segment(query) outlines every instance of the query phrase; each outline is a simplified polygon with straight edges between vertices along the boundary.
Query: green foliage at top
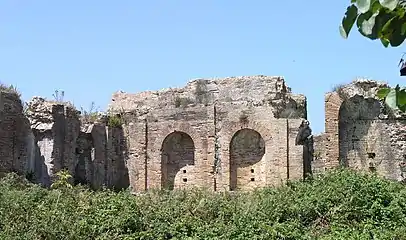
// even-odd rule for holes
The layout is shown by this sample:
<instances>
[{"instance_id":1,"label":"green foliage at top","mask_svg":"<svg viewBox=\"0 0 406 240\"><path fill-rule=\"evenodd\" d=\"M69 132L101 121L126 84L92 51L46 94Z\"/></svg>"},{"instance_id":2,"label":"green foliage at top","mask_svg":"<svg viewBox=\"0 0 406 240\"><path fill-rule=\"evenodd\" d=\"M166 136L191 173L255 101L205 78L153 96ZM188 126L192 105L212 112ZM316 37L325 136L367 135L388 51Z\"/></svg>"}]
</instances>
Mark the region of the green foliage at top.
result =
<instances>
[{"instance_id":1,"label":"green foliage at top","mask_svg":"<svg viewBox=\"0 0 406 240\"><path fill-rule=\"evenodd\" d=\"M406 239L406 187L402 184L382 179L374 175L358 174L354 172L341 170L304 182L295 182L279 188L270 188L248 193L212 193L199 190L164 192L149 192L141 196L133 196L126 191L116 193L108 190L93 192L81 187L67 188L63 191L56 189L47 190L28 183L11 174L0 180L0 239L159 239L326 239Z\"/></svg>"},{"instance_id":2,"label":"green foliage at top","mask_svg":"<svg viewBox=\"0 0 406 240\"><path fill-rule=\"evenodd\" d=\"M82 106L81 109L81 118L82 122L87 123L93 123L98 120L99 117L98 110L95 106L95 104L96 103L92 102L88 110L85 110Z\"/></svg>"},{"instance_id":3,"label":"green foliage at top","mask_svg":"<svg viewBox=\"0 0 406 240\"><path fill-rule=\"evenodd\" d=\"M13 93L17 95L19 97L21 97L21 95L16 86L15 86L11 84L12 85L8 85L1 83L0 84L0 91L8 92L9 93Z\"/></svg>"},{"instance_id":4,"label":"green foliage at top","mask_svg":"<svg viewBox=\"0 0 406 240\"><path fill-rule=\"evenodd\" d=\"M116 115L112 114L108 116L108 120L107 125L112 128L121 128L124 123L124 122L121 116L120 115Z\"/></svg>"},{"instance_id":5,"label":"green foliage at top","mask_svg":"<svg viewBox=\"0 0 406 240\"><path fill-rule=\"evenodd\" d=\"M384 100L387 106L391 107L390 108L395 110L399 110L403 112L406 112L406 90L404 87L402 88L398 85L394 88L382 88L378 90L377 94L376 94L379 99Z\"/></svg>"},{"instance_id":6,"label":"green foliage at top","mask_svg":"<svg viewBox=\"0 0 406 240\"><path fill-rule=\"evenodd\" d=\"M385 47L391 46L396 47L400 46L406 38L406 15L405 17L406 9L406 0L351 0L351 5L348 6L339 29L341 34L346 39L355 24L358 30L363 36L373 40L379 39Z\"/></svg>"}]
</instances>

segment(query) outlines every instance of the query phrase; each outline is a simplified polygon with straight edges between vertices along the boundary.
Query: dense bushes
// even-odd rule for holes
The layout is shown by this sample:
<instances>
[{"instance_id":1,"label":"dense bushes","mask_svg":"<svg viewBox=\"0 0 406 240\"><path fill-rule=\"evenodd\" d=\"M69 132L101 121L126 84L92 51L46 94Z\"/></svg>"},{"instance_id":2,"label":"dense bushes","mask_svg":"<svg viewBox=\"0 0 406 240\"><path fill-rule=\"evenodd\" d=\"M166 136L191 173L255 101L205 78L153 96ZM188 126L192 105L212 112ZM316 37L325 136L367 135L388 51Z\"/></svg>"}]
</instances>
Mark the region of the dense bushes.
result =
<instances>
[{"instance_id":1,"label":"dense bushes","mask_svg":"<svg viewBox=\"0 0 406 240\"><path fill-rule=\"evenodd\" d=\"M81 187L47 190L25 182L11 174L0 181L0 239L406 239L406 188L401 184L388 181L372 175L363 175L348 171L340 170L307 182L296 182L280 188L271 188L249 193L211 193L198 190L167 192L152 192L136 197L127 192L116 193L108 191L93 192Z\"/></svg>"}]
</instances>

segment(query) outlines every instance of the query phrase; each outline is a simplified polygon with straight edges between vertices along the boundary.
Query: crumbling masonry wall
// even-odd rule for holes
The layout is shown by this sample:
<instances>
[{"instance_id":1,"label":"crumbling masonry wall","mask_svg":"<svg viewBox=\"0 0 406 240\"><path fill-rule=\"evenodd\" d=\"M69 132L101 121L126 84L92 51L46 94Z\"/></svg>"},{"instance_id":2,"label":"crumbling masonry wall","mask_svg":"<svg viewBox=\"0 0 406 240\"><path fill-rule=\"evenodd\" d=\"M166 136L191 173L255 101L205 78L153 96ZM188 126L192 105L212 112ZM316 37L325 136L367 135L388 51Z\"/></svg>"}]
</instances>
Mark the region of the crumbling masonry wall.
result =
<instances>
[{"instance_id":1,"label":"crumbling masonry wall","mask_svg":"<svg viewBox=\"0 0 406 240\"><path fill-rule=\"evenodd\" d=\"M303 146L295 146L298 127L307 116L306 109L306 100L304 96L292 94L290 89L286 85L284 79L279 77L254 76L252 77L236 77L210 80L206 79L191 80L184 88L145 92L134 94L119 92L113 95L110 111L121 114L126 120L128 127L128 164L130 184L134 192L138 192L154 188L174 188L201 187L219 191L228 190L247 190L264 186L277 185L289 179L303 178Z\"/></svg>"},{"instance_id":2,"label":"crumbling masonry wall","mask_svg":"<svg viewBox=\"0 0 406 240\"><path fill-rule=\"evenodd\" d=\"M378 89L387 86L386 84L369 80L357 80L352 83L336 89L336 91L326 94L326 123L324 162L318 165L321 168L329 169L340 165L364 171L374 171L381 175L392 179L403 180L401 164L405 161L406 122L402 116L394 112L389 112L380 101L376 99L375 94Z\"/></svg>"},{"instance_id":3,"label":"crumbling masonry wall","mask_svg":"<svg viewBox=\"0 0 406 240\"><path fill-rule=\"evenodd\" d=\"M17 93L1 92L0 99L0 172L14 171L27 176L30 180L48 187L52 184L58 171L66 170L73 176L72 183L88 185L95 189L103 187L118 189L131 187L134 192L141 192L150 189L175 189L193 187L199 187L217 191L232 190L249 190L259 187L281 184L288 179L303 179L303 165L304 147L295 143L298 132L298 128L306 117L306 98L302 95L292 94L281 77L254 76L207 80L201 79L191 81L185 87L181 88L131 94L121 92L114 94L108 115L99 116L92 120L86 119L69 103L34 97L24 109ZM112 117L119 121L112 125Z\"/></svg>"},{"instance_id":4,"label":"crumbling masonry wall","mask_svg":"<svg viewBox=\"0 0 406 240\"><path fill-rule=\"evenodd\" d=\"M73 177L72 183L78 183L85 184L97 189L103 186L114 188L125 188L129 187L128 172L124 163L124 156L126 151L124 134L122 128L112 128L107 126L105 121L85 124L80 121L80 114L73 106L65 102L48 101L42 98L34 97L24 109L19 96L15 93L1 92L0 107L0 172L8 172L12 171L24 175L32 181L49 187L55 178L55 173L61 170L67 170Z\"/></svg>"}]
</instances>

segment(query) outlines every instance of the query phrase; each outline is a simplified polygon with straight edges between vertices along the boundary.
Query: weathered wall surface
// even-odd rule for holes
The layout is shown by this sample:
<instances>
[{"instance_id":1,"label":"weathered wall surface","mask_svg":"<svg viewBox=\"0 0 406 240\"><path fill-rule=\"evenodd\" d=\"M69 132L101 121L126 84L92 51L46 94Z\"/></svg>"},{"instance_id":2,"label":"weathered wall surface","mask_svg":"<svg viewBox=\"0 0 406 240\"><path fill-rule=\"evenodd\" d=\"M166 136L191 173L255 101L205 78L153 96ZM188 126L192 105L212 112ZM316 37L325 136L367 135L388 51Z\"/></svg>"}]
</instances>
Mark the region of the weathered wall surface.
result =
<instances>
[{"instance_id":1,"label":"weathered wall surface","mask_svg":"<svg viewBox=\"0 0 406 240\"><path fill-rule=\"evenodd\" d=\"M340 165L365 171L375 171L379 174L392 179L402 179L401 169L400 165L405 161L405 149L406 133L405 135L406 123L404 117L395 113L389 113L381 103L375 98L375 94L378 88L387 86L386 84L368 80L357 80L350 84L342 87L333 92L326 95L326 135L325 145L324 166L319 167L329 168Z\"/></svg>"},{"instance_id":2,"label":"weathered wall surface","mask_svg":"<svg viewBox=\"0 0 406 240\"><path fill-rule=\"evenodd\" d=\"M301 179L303 175L303 146L294 144L301 121L307 117L305 96L293 94L281 77L253 76L209 80L201 79L191 81L183 88L169 89L153 92L144 92L136 94L114 93L108 116L101 116L90 122L84 120L79 111L67 103L49 101L35 96L28 104L24 114L22 105L17 95L2 93L0 105L0 154L1 171L14 171L29 175L32 180L47 186L51 185L57 172L61 170L68 170L73 177L72 183L85 184L97 189L103 186L111 188L126 188L130 186L135 193L155 188L176 189L180 188L197 187L220 191L235 190L249 190L259 187L281 184L288 179ZM112 126L110 122L113 117L120 122Z\"/></svg>"},{"instance_id":3,"label":"weathered wall surface","mask_svg":"<svg viewBox=\"0 0 406 240\"><path fill-rule=\"evenodd\" d=\"M29 133L30 129L28 120L23 113L23 106L19 96L15 92L0 91L0 167L0 171L8 172L11 171L23 174L26 168L30 167L27 160L30 154L27 150L28 144L32 137Z\"/></svg>"},{"instance_id":4,"label":"weathered wall surface","mask_svg":"<svg viewBox=\"0 0 406 240\"><path fill-rule=\"evenodd\" d=\"M106 186L112 188L125 188L129 186L128 173L125 162L126 145L123 130L119 128L107 128L105 122L96 123L85 125L80 122L80 113L73 107L66 103L58 103L35 97L28 103L24 112L20 98L16 93L1 92L0 107L0 171L8 172L12 171L25 175L31 180L46 186L50 186L57 172L61 170L68 170L74 178L75 183L87 184L95 188Z\"/></svg>"},{"instance_id":5,"label":"weathered wall surface","mask_svg":"<svg viewBox=\"0 0 406 240\"><path fill-rule=\"evenodd\" d=\"M303 146L295 146L296 131L302 120L307 117L305 96L292 94L281 77L253 76L209 80L200 79L189 82L184 88L167 89L133 94L119 92L114 94L110 107L110 111L122 114L126 119L129 135L129 177L133 191L141 191L153 188L184 188L189 186L206 188L220 191L234 189L248 190L257 187L280 184L289 178L303 178Z\"/></svg>"}]
</instances>

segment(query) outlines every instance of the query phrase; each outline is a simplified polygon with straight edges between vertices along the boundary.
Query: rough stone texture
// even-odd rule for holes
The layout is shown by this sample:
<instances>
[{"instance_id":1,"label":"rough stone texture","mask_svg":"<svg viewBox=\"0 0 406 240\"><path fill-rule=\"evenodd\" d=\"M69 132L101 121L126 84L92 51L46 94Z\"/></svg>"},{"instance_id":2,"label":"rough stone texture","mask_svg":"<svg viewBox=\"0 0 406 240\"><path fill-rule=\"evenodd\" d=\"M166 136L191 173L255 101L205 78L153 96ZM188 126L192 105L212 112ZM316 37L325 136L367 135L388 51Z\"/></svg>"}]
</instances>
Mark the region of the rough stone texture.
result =
<instances>
[{"instance_id":1,"label":"rough stone texture","mask_svg":"<svg viewBox=\"0 0 406 240\"><path fill-rule=\"evenodd\" d=\"M249 190L259 187L281 184L289 179L301 179L303 175L303 146L296 146L295 141L301 121L307 117L306 108L306 98L302 95L294 95L281 77L253 76L209 80L199 79L191 81L185 87L180 88L134 94L120 92L114 94L108 116L99 116L95 119L91 116L83 117L71 104L45 100L35 96L28 104L25 112L18 96L2 92L0 100L0 171L16 171L30 176L32 180L47 186L52 184L56 172L65 169L73 176L72 183L88 185L96 189L104 186L116 189L131 187L135 193L155 188L176 189L180 188L199 187L217 191L240 190ZM110 121L117 117L121 123L112 125Z\"/></svg>"},{"instance_id":2,"label":"rough stone texture","mask_svg":"<svg viewBox=\"0 0 406 240\"><path fill-rule=\"evenodd\" d=\"M85 124L80 122L80 112L68 103L60 103L52 101L48 101L43 98L35 97L27 104L27 108L23 111L23 107L18 95L7 92L1 92L0 105L0 171L7 172L12 171L24 174L32 180L45 186L50 186L54 179L55 173L61 170L67 170L73 177L72 183L79 183L89 185L97 189L103 186L111 188L127 188L129 184L128 170L126 165L127 153L127 145L123 127L106 127L106 121Z\"/></svg>"},{"instance_id":3,"label":"rough stone texture","mask_svg":"<svg viewBox=\"0 0 406 240\"><path fill-rule=\"evenodd\" d=\"M375 94L378 88L388 86L384 83L368 80L357 80L350 84L337 89L336 91L326 95L326 131L325 135L326 139L316 144L318 149L321 142L325 142L325 159L324 166L318 166L321 168L329 168L340 165L365 171L375 171L379 174L392 179L402 179L400 164L405 161L406 122L401 114L388 112L381 103L375 98Z\"/></svg>"},{"instance_id":4,"label":"rough stone texture","mask_svg":"<svg viewBox=\"0 0 406 240\"><path fill-rule=\"evenodd\" d=\"M246 190L264 186L277 185L289 179L303 178L303 146L295 146L295 140L301 121L307 117L306 108L306 98L302 95L294 95L286 85L284 79L279 77L254 76L252 77L236 77L210 80L200 79L191 81L183 88L168 89L131 94L120 92L114 94L109 111L123 115L128 129L128 163L130 183L133 191L138 192L154 188L174 188L201 187L219 191L239 189Z\"/></svg>"},{"instance_id":5,"label":"rough stone texture","mask_svg":"<svg viewBox=\"0 0 406 240\"><path fill-rule=\"evenodd\" d=\"M0 90L0 172L8 172L12 171L17 173L24 174L27 168L31 167L27 160L30 153L27 148L32 135L29 135L30 129L28 120L23 113L23 105L18 94L13 92Z\"/></svg>"},{"instance_id":6,"label":"rough stone texture","mask_svg":"<svg viewBox=\"0 0 406 240\"><path fill-rule=\"evenodd\" d=\"M74 173L79 159L83 159L83 157L79 157L79 153L77 150L77 142L79 138L80 128L79 114L74 108L67 105L47 101L42 98L35 97L28 104L26 115L30 121L32 131L34 135L34 144L31 144L37 149L33 150L36 154L29 160L35 168L30 170L32 170L37 181L47 186L51 184L54 177L55 173L66 168L70 173Z\"/></svg>"},{"instance_id":7,"label":"rough stone texture","mask_svg":"<svg viewBox=\"0 0 406 240\"><path fill-rule=\"evenodd\" d=\"M312 165L312 171L315 175L324 173L326 169L325 170L326 160L326 152L327 138L327 134L323 133L314 137L314 149L315 149L314 153L314 157Z\"/></svg>"}]
</instances>

